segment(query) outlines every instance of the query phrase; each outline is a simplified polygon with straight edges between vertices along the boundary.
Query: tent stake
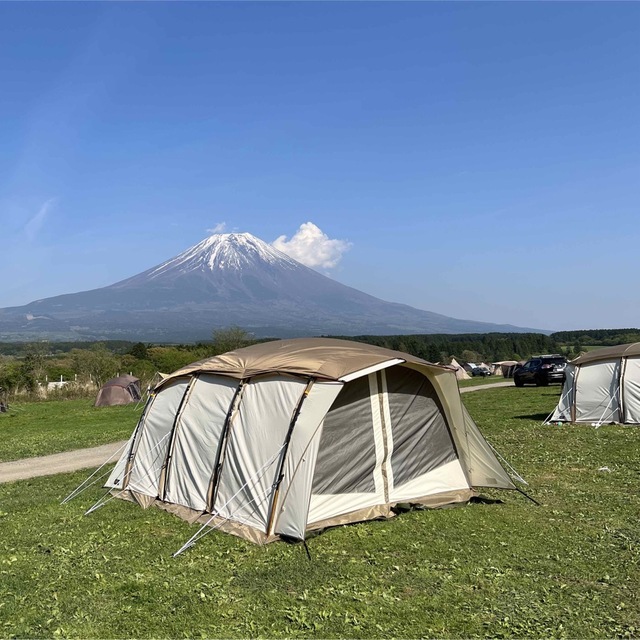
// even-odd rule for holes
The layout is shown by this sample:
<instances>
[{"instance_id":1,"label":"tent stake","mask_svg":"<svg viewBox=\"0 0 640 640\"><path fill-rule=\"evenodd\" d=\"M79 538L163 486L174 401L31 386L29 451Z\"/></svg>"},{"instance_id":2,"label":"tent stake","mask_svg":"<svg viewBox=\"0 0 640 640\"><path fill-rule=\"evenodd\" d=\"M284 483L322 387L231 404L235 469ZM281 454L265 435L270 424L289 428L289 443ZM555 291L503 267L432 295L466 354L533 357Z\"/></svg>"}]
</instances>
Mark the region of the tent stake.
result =
<instances>
[{"instance_id":1,"label":"tent stake","mask_svg":"<svg viewBox=\"0 0 640 640\"><path fill-rule=\"evenodd\" d=\"M516 485L516 490L528 499L538 506L543 506L539 502L529 495L524 491L518 487Z\"/></svg>"},{"instance_id":2,"label":"tent stake","mask_svg":"<svg viewBox=\"0 0 640 640\"><path fill-rule=\"evenodd\" d=\"M306 540L302 539L304 540L302 541L309 561L312 562L312 557L307 543Z\"/></svg>"}]
</instances>

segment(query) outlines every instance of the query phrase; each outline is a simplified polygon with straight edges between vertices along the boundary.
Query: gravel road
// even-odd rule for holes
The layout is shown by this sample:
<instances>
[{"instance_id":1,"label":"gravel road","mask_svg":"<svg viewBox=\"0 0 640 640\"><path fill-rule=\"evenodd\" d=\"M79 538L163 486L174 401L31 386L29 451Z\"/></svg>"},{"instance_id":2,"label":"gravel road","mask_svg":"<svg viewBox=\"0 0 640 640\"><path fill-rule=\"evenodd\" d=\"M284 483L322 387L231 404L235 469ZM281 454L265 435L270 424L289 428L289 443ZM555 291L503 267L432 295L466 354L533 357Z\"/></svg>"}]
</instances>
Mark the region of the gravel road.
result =
<instances>
[{"instance_id":1,"label":"gravel road","mask_svg":"<svg viewBox=\"0 0 640 640\"><path fill-rule=\"evenodd\" d=\"M28 458L10 462L0 463L0 483L3 483L43 476L74 471L87 468L98 467L125 445L126 440L96 447L69 451L45 456ZM117 459L114 455L113 462Z\"/></svg>"}]
</instances>

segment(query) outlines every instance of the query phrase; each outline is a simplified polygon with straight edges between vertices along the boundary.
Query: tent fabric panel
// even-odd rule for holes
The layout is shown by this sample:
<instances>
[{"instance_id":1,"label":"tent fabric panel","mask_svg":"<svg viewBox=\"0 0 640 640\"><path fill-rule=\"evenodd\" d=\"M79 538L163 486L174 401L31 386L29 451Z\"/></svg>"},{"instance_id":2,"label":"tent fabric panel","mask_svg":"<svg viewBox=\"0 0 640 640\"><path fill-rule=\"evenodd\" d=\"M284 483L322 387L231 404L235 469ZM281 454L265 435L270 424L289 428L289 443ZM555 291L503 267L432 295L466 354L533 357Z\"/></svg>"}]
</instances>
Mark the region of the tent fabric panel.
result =
<instances>
[{"instance_id":1,"label":"tent fabric panel","mask_svg":"<svg viewBox=\"0 0 640 640\"><path fill-rule=\"evenodd\" d=\"M410 367L424 371L436 389L443 408L463 471L467 475L469 487L492 487L510 489L516 488L510 477L496 457L493 451L481 433L462 401L456 381L452 377L438 371L432 371L427 368Z\"/></svg>"},{"instance_id":2,"label":"tent fabric panel","mask_svg":"<svg viewBox=\"0 0 640 640\"><path fill-rule=\"evenodd\" d=\"M207 493L214 469L215 461L226 416L238 385L237 379L206 374L202 374L193 382L189 397L182 411L177 428L174 449L167 475L166 501L203 511L207 508Z\"/></svg>"},{"instance_id":3,"label":"tent fabric panel","mask_svg":"<svg viewBox=\"0 0 640 640\"><path fill-rule=\"evenodd\" d=\"M382 505L376 505L344 513L340 515L321 520L314 521L309 524L307 530L310 531L321 529L328 527L338 526L375 519L388 519L392 518L396 515L389 505L384 504Z\"/></svg>"},{"instance_id":4,"label":"tent fabric panel","mask_svg":"<svg viewBox=\"0 0 640 640\"><path fill-rule=\"evenodd\" d=\"M464 472L469 479L469 461L471 454L469 448L469 439L467 433L465 410L462 402L457 380L451 375L446 372L431 370L425 367L405 364L405 366L423 373L433 385L439 399L456 451Z\"/></svg>"},{"instance_id":5,"label":"tent fabric panel","mask_svg":"<svg viewBox=\"0 0 640 640\"><path fill-rule=\"evenodd\" d=\"M114 493L114 497L139 504L145 508L154 506L180 518L191 524L204 524L221 531L235 535L256 544L262 544L276 540L276 536L268 538L262 533L250 526L232 521L206 513L181 505L164 502L158 498L154 499L136 492L127 490Z\"/></svg>"},{"instance_id":6,"label":"tent fabric panel","mask_svg":"<svg viewBox=\"0 0 640 640\"><path fill-rule=\"evenodd\" d=\"M328 521L349 513L375 507L380 507L384 506L384 500L374 493L353 493L349 494L312 494L308 518L311 528L314 523L321 521Z\"/></svg>"},{"instance_id":7,"label":"tent fabric panel","mask_svg":"<svg viewBox=\"0 0 640 640\"><path fill-rule=\"evenodd\" d=\"M132 403L134 399L127 388L116 386L108 386L100 389L97 396L94 406L111 406L124 405Z\"/></svg>"},{"instance_id":8,"label":"tent fabric panel","mask_svg":"<svg viewBox=\"0 0 640 640\"><path fill-rule=\"evenodd\" d=\"M619 383L620 359L602 361L581 365L576 380L576 422L619 422L620 418L619 411Z\"/></svg>"},{"instance_id":9,"label":"tent fabric panel","mask_svg":"<svg viewBox=\"0 0 640 640\"><path fill-rule=\"evenodd\" d=\"M137 377L130 375L126 374L111 379L106 382L103 386L115 386L126 387L133 384L139 387L140 381Z\"/></svg>"},{"instance_id":10,"label":"tent fabric panel","mask_svg":"<svg viewBox=\"0 0 640 640\"><path fill-rule=\"evenodd\" d=\"M312 387L308 396L302 405L292 435L284 468L284 476L280 488L273 533L297 539L304 539L311 496L311 490L324 417L342 388L343 384L332 382L316 382Z\"/></svg>"},{"instance_id":11,"label":"tent fabric panel","mask_svg":"<svg viewBox=\"0 0 640 640\"><path fill-rule=\"evenodd\" d=\"M266 533L272 490L280 458L277 454L282 449L295 408L306 387L306 380L279 374L275 374L250 380L245 386L236 416L232 422L214 509L219 515L250 525Z\"/></svg>"},{"instance_id":12,"label":"tent fabric panel","mask_svg":"<svg viewBox=\"0 0 640 640\"><path fill-rule=\"evenodd\" d=\"M393 450L390 454L395 486L404 485L432 470L457 459L457 455L438 396L431 382L422 373L400 366L386 370L387 396L393 436Z\"/></svg>"},{"instance_id":13,"label":"tent fabric panel","mask_svg":"<svg viewBox=\"0 0 640 640\"><path fill-rule=\"evenodd\" d=\"M565 381L562 390L560 399L557 406L549 420L554 421L571 422L572 418L571 413L575 390L575 378L577 367L570 362L565 369Z\"/></svg>"},{"instance_id":14,"label":"tent fabric panel","mask_svg":"<svg viewBox=\"0 0 640 640\"><path fill-rule=\"evenodd\" d=\"M626 359L626 362L623 374L623 386L622 393L624 414L623 418L624 424L640 424L640 357L631 357Z\"/></svg>"},{"instance_id":15,"label":"tent fabric panel","mask_svg":"<svg viewBox=\"0 0 640 640\"><path fill-rule=\"evenodd\" d=\"M384 443L382 473L386 484L384 493L385 503L389 501L389 491L394 485L394 478L392 462L394 447L394 440L392 428L392 422L389 405L387 381L387 370L381 372L378 376L380 387L380 402L382 422L382 427L384 431Z\"/></svg>"},{"instance_id":16,"label":"tent fabric panel","mask_svg":"<svg viewBox=\"0 0 640 640\"><path fill-rule=\"evenodd\" d=\"M180 405L188 385L188 380L183 378L174 381L169 385L158 392L143 423L138 446L129 479L128 488L135 492L154 497L158 495L158 485L168 446L171 432Z\"/></svg>"},{"instance_id":17,"label":"tent fabric panel","mask_svg":"<svg viewBox=\"0 0 640 640\"><path fill-rule=\"evenodd\" d=\"M389 479L387 472L387 466L385 442L386 439L384 419L384 396L381 388L385 373L381 371L379 375L371 374L367 376L369 384L369 398L370 402L375 452L375 464L373 472L374 485L375 493L379 496L382 503L387 503Z\"/></svg>"},{"instance_id":18,"label":"tent fabric panel","mask_svg":"<svg viewBox=\"0 0 640 640\"><path fill-rule=\"evenodd\" d=\"M146 417L149 414L157 395L152 394L148 399L136 426L133 431L120 457L103 487L121 488L127 486L130 473L133 467L129 468L129 473L127 472L129 459L132 453L134 457L137 449L137 443L139 440Z\"/></svg>"},{"instance_id":19,"label":"tent fabric panel","mask_svg":"<svg viewBox=\"0 0 640 640\"><path fill-rule=\"evenodd\" d=\"M382 362L381 362L366 368L344 376L340 378L340 382L348 382L357 378L374 373L381 370L394 365L399 364L404 362L404 360L398 358Z\"/></svg>"},{"instance_id":20,"label":"tent fabric panel","mask_svg":"<svg viewBox=\"0 0 640 640\"><path fill-rule=\"evenodd\" d=\"M467 466L467 472L471 487L491 487L507 489L516 489L512 479L502 466L486 440L482 435L465 406L462 405L465 423L466 454L467 458L463 463Z\"/></svg>"},{"instance_id":21,"label":"tent fabric panel","mask_svg":"<svg viewBox=\"0 0 640 640\"><path fill-rule=\"evenodd\" d=\"M376 466L376 450L372 425L372 413L368 377L363 377L345 384L330 409L325 418L320 441L312 487L313 494L376 494L376 487L374 477Z\"/></svg>"},{"instance_id":22,"label":"tent fabric panel","mask_svg":"<svg viewBox=\"0 0 640 640\"><path fill-rule=\"evenodd\" d=\"M130 383L126 388L131 397L134 401L139 401L142 397L138 381L135 383Z\"/></svg>"},{"instance_id":23,"label":"tent fabric panel","mask_svg":"<svg viewBox=\"0 0 640 640\"><path fill-rule=\"evenodd\" d=\"M454 459L406 482L400 486L396 485L391 492L390 503L407 502L423 497L453 491L471 489L458 459Z\"/></svg>"}]
</instances>

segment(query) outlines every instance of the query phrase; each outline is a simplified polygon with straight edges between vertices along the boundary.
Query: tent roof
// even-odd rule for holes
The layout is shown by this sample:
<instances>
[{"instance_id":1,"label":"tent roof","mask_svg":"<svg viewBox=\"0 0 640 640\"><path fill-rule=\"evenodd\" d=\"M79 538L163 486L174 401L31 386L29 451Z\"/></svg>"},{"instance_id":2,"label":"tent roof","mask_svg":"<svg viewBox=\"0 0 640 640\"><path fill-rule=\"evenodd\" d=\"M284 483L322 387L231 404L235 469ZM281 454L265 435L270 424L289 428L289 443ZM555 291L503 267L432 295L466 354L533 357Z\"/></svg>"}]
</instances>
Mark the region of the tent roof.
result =
<instances>
[{"instance_id":1,"label":"tent roof","mask_svg":"<svg viewBox=\"0 0 640 640\"><path fill-rule=\"evenodd\" d=\"M570 362L575 365L580 365L623 357L634 356L640 355L640 342L633 343L600 348L596 349L576 358Z\"/></svg>"},{"instance_id":2,"label":"tent roof","mask_svg":"<svg viewBox=\"0 0 640 640\"><path fill-rule=\"evenodd\" d=\"M104 387L112 386L125 387L132 383L139 382L139 379L134 376L128 375L122 375L111 379L106 382L103 386Z\"/></svg>"},{"instance_id":3,"label":"tent roof","mask_svg":"<svg viewBox=\"0 0 640 640\"><path fill-rule=\"evenodd\" d=\"M324 338L304 338L273 341L257 344L193 363L174 372L157 385L161 386L175 378L197 372L213 372L237 378L245 378L267 373L285 373L316 377L331 380L338 380L350 374L393 360L399 360L414 364L452 371L451 367L433 364L409 354L354 341Z\"/></svg>"}]
</instances>

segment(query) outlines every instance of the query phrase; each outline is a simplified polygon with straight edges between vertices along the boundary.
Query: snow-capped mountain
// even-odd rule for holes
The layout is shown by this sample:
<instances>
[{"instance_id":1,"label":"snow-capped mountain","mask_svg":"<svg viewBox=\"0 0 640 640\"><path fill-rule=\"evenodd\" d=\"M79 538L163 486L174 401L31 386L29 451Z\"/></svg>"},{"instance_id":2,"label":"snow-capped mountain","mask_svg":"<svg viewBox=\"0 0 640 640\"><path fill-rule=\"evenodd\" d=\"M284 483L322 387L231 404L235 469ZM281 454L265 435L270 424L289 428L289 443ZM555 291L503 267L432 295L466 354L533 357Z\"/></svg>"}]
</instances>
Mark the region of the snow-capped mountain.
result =
<instances>
[{"instance_id":1,"label":"snow-capped mountain","mask_svg":"<svg viewBox=\"0 0 640 640\"><path fill-rule=\"evenodd\" d=\"M181 275L186 273L197 272L207 273L219 270L232 270L239 271L258 268L263 269L268 265L296 269L300 264L275 248L248 233L214 234L174 258L137 276L151 280L164 277L172 273Z\"/></svg>"},{"instance_id":2,"label":"snow-capped mountain","mask_svg":"<svg viewBox=\"0 0 640 640\"><path fill-rule=\"evenodd\" d=\"M0 339L27 339L35 335L53 338L84 338L183 341L209 338L213 329L236 325L261 336L335 335L525 331L516 327L461 320L395 303L384 301L342 284L307 267L247 232L213 235L175 257L140 274L106 287L39 300L23 306L0 310Z\"/></svg>"}]
</instances>

